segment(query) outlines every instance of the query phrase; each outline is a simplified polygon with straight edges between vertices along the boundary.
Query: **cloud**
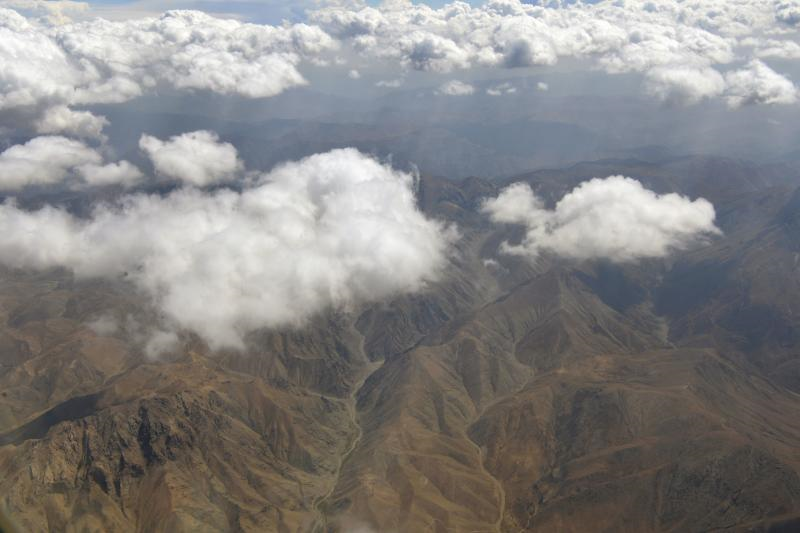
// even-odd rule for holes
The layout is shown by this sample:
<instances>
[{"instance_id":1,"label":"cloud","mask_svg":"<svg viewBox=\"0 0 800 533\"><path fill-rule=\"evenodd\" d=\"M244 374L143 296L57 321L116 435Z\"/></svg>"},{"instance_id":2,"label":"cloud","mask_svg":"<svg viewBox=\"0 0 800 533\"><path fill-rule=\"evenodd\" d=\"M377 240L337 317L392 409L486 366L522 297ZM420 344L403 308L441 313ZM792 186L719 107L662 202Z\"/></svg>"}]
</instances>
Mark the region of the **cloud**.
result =
<instances>
[{"instance_id":1,"label":"cloud","mask_svg":"<svg viewBox=\"0 0 800 533\"><path fill-rule=\"evenodd\" d=\"M86 327L98 336L105 337L120 335L134 345L139 346L147 357L155 359L171 351L177 350L180 346L180 337L175 331L161 329L156 326L144 324L130 314L126 315L122 321L109 314L102 314L85 323Z\"/></svg>"},{"instance_id":2,"label":"cloud","mask_svg":"<svg viewBox=\"0 0 800 533\"><path fill-rule=\"evenodd\" d=\"M646 74L645 88L648 93L663 101L682 104L695 104L703 100L721 95L726 89L725 79L719 72L711 68L704 67L678 66L655 67Z\"/></svg>"},{"instance_id":3,"label":"cloud","mask_svg":"<svg viewBox=\"0 0 800 533\"><path fill-rule=\"evenodd\" d=\"M527 184L517 183L506 188L495 198L485 201L483 209L494 222L521 225L526 228L526 235L519 245L504 243L502 247L503 252L535 258L544 253L580 260L602 258L617 262L626 262L644 258L664 257L673 250L685 248L703 238L720 232L714 224L715 212L711 203L701 198L693 201L677 194L659 195L645 188L636 180L619 175L602 179L596 178L583 183L564 196L552 210L548 210Z\"/></svg>"},{"instance_id":4,"label":"cloud","mask_svg":"<svg viewBox=\"0 0 800 533\"><path fill-rule=\"evenodd\" d=\"M237 151L232 144L220 142L218 134L202 130L171 137L168 141L162 141L152 136L142 135L139 142L140 149L150 158L157 173L169 179L201 187L234 179L237 173L244 168L238 157Z\"/></svg>"},{"instance_id":5,"label":"cloud","mask_svg":"<svg viewBox=\"0 0 800 533\"><path fill-rule=\"evenodd\" d=\"M798 90L792 81L777 73L759 60L753 60L744 68L726 74L727 90L727 102L733 107L738 107L747 104L792 104L798 101Z\"/></svg>"},{"instance_id":6,"label":"cloud","mask_svg":"<svg viewBox=\"0 0 800 533\"><path fill-rule=\"evenodd\" d=\"M318 28L302 24L275 26L250 24L220 19L195 11L170 11L160 17L118 22L95 20L58 28L50 32L72 60L81 60L104 67L110 72L87 87L84 98L91 100L108 98L104 85L117 79L124 86L132 84L139 87L129 92L141 92L162 82L177 88L200 89L255 98L273 96L288 88L307 83L296 68L302 59L311 58L335 48L335 42Z\"/></svg>"},{"instance_id":7,"label":"cloud","mask_svg":"<svg viewBox=\"0 0 800 533\"><path fill-rule=\"evenodd\" d=\"M329 33L336 37L344 39L374 34L385 28L388 23L387 19L380 10L367 6L354 10L348 9L346 5L342 5L331 8L313 11L311 14L314 20L324 25Z\"/></svg>"},{"instance_id":8,"label":"cloud","mask_svg":"<svg viewBox=\"0 0 800 533\"><path fill-rule=\"evenodd\" d=\"M421 3L387 2L378 7L344 3L309 11L310 20L351 46L356 53L383 61L395 61L404 69L447 73L462 69L490 67L505 68L551 67L566 59L610 73L638 73L645 76L645 91L659 98L692 104L707 98L725 96L727 79L722 73L734 65L753 58L745 54L778 33L780 23L796 26L800 9L796 1L760 0L706 0L699 2L628 0L621 2L524 2L517 0L490 0L480 5L455 2L434 8Z\"/></svg>"},{"instance_id":9,"label":"cloud","mask_svg":"<svg viewBox=\"0 0 800 533\"><path fill-rule=\"evenodd\" d=\"M34 123L34 128L37 133L46 134L69 133L78 137L94 139L104 139L102 131L108 122L105 117L97 116L87 111L75 111L64 105L49 107Z\"/></svg>"},{"instance_id":10,"label":"cloud","mask_svg":"<svg viewBox=\"0 0 800 533\"><path fill-rule=\"evenodd\" d=\"M153 359L175 350L179 347L180 340L177 334L173 331L156 330L150 333L144 345L144 351L147 356Z\"/></svg>"},{"instance_id":11,"label":"cloud","mask_svg":"<svg viewBox=\"0 0 800 533\"><path fill-rule=\"evenodd\" d=\"M398 58L403 66L409 67L415 70L446 73L459 68L466 68L470 66L469 54L450 39L427 31L413 31L403 36L395 43L395 47L386 51L385 56Z\"/></svg>"},{"instance_id":12,"label":"cloud","mask_svg":"<svg viewBox=\"0 0 800 533\"><path fill-rule=\"evenodd\" d=\"M396 79L386 80L380 80L374 84L376 87L389 88L398 88L404 84L404 80L400 78Z\"/></svg>"},{"instance_id":13,"label":"cloud","mask_svg":"<svg viewBox=\"0 0 800 533\"><path fill-rule=\"evenodd\" d=\"M361 76L360 72L356 69L350 69L348 73L348 78L356 80L361 78Z\"/></svg>"},{"instance_id":14,"label":"cloud","mask_svg":"<svg viewBox=\"0 0 800 533\"><path fill-rule=\"evenodd\" d=\"M103 165L103 158L98 151L79 141L59 136L39 136L21 145L15 145L0 153L0 191L15 191L30 186L43 186L65 182L72 177L72 186L121 184L129 187L142 178L141 173L132 165L126 161Z\"/></svg>"},{"instance_id":15,"label":"cloud","mask_svg":"<svg viewBox=\"0 0 800 533\"><path fill-rule=\"evenodd\" d=\"M30 185L43 185L57 183L63 181L70 172L77 167L84 165L101 163L102 157L93 149L80 142L57 136L41 136L33 139L25 144L12 146L0 154L0 190L17 190Z\"/></svg>"},{"instance_id":16,"label":"cloud","mask_svg":"<svg viewBox=\"0 0 800 533\"><path fill-rule=\"evenodd\" d=\"M0 111L23 110L40 123L39 132L57 133L53 124L64 122L52 115L65 116L64 109L83 105L124 102L161 87L183 90L201 90L253 98L270 97L307 82L297 68L303 60L317 59L336 48L336 41L317 27L304 24L275 26L251 24L215 18L197 11L170 11L158 17L113 22L97 18L69 24L54 24L26 19L13 10L0 8ZM97 123L83 128L96 129Z\"/></svg>"},{"instance_id":17,"label":"cloud","mask_svg":"<svg viewBox=\"0 0 800 533\"><path fill-rule=\"evenodd\" d=\"M723 75L713 69L705 67L678 66L658 67L647 72L645 85L647 92L661 100L681 104L694 104L703 100L723 95L731 108L749 104L792 104L796 102L798 90L792 81L777 73L761 61L756 58L740 69L733 70Z\"/></svg>"},{"instance_id":18,"label":"cloud","mask_svg":"<svg viewBox=\"0 0 800 533\"><path fill-rule=\"evenodd\" d=\"M86 186L97 186L120 185L124 187L131 187L143 181L144 176L139 169L127 161L118 161L120 162L111 163L104 165L88 164L78 167L78 172Z\"/></svg>"},{"instance_id":19,"label":"cloud","mask_svg":"<svg viewBox=\"0 0 800 533\"><path fill-rule=\"evenodd\" d=\"M250 98L266 98L307 83L299 68L305 62L321 66L338 64L332 54L344 46L357 55L392 68L444 73L473 68L548 68L569 59L581 68L594 68L610 73L639 73L645 78L645 90L658 98L693 103L706 98L726 96L728 85L738 91L738 80L721 74L758 57L797 57L791 38L780 42L777 37L796 28L800 8L795 0L705 0L701 2L630 0L623 2L522 2L518 0L490 0L481 5L454 2L435 8L417 2L384 2L379 8L343 1L307 12L311 24L260 25L213 17L197 11L169 11L160 16L118 21L98 19L67 23L63 13L83 10L82 3L33 0L8 0L4 3L43 17L29 20L12 10L0 8L0 121L5 110L23 110L32 123L49 124L36 129L39 133L74 133L68 129L56 130L55 123L68 127L71 121L58 120L65 108L76 109L93 104L124 102L164 87L190 91L207 91ZM98 121L84 115L74 134L97 136ZM727 87L718 92L719 75Z\"/></svg>"},{"instance_id":20,"label":"cloud","mask_svg":"<svg viewBox=\"0 0 800 533\"><path fill-rule=\"evenodd\" d=\"M119 330L119 325L114 317L107 315L101 315L86 323L87 327L99 336L111 336Z\"/></svg>"},{"instance_id":21,"label":"cloud","mask_svg":"<svg viewBox=\"0 0 800 533\"><path fill-rule=\"evenodd\" d=\"M127 278L152 299L169 325L194 331L214 348L243 346L245 334L260 328L299 325L317 312L381 299L401 292L418 291L437 278L445 263L453 231L427 218L416 208L413 176L395 170L353 149L341 149L282 165L240 192L224 189L208 192L193 188L180 189L165 196L137 194L123 197L120 204L98 204L89 218L77 218L52 206L28 212L9 202L0 205L0 262L12 267L41 269L59 266L71 269L78 277Z\"/></svg>"},{"instance_id":22,"label":"cloud","mask_svg":"<svg viewBox=\"0 0 800 533\"><path fill-rule=\"evenodd\" d=\"M452 80L442 84L437 90L437 94L453 96L461 96L470 95L475 92L474 86L457 80Z\"/></svg>"},{"instance_id":23,"label":"cloud","mask_svg":"<svg viewBox=\"0 0 800 533\"><path fill-rule=\"evenodd\" d=\"M793 40L759 39L755 39L749 42L756 48L755 53L759 58L775 58L792 60L796 59L800 59L800 44Z\"/></svg>"},{"instance_id":24,"label":"cloud","mask_svg":"<svg viewBox=\"0 0 800 533\"><path fill-rule=\"evenodd\" d=\"M537 85L537 90L545 92L549 90L549 86L547 83L543 82L538 82Z\"/></svg>"},{"instance_id":25,"label":"cloud","mask_svg":"<svg viewBox=\"0 0 800 533\"><path fill-rule=\"evenodd\" d=\"M776 16L777 20L789 26L800 26L800 3L796 0L785 0L777 3L776 10Z\"/></svg>"},{"instance_id":26,"label":"cloud","mask_svg":"<svg viewBox=\"0 0 800 533\"><path fill-rule=\"evenodd\" d=\"M45 21L51 24L62 24L71 22L70 14L75 14L88 11L90 7L87 2L80 2L68 0L0 0L0 8L8 8L28 13L33 16L41 17Z\"/></svg>"},{"instance_id":27,"label":"cloud","mask_svg":"<svg viewBox=\"0 0 800 533\"><path fill-rule=\"evenodd\" d=\"M512 94L517 92L517 88L508 82L505 82L491 87L486 90L487 94L491 96L500 96L506 94Z\"/></svg>"}]
</instances>

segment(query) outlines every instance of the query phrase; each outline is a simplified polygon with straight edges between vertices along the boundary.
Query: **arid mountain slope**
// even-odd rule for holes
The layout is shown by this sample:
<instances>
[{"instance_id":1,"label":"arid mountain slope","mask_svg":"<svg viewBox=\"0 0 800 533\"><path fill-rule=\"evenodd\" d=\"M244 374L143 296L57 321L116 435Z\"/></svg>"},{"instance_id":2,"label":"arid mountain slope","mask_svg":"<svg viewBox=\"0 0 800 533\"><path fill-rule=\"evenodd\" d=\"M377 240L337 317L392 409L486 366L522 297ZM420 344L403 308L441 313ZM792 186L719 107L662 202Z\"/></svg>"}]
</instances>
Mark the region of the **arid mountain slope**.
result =
<instances>
[{"instance_id":1,"label":"arid mountain slope","mask_svg":"<svg viewBox=\"0 0 800 533\"><path fill-rule=\"evenodd\" d=\"M519 228L492 226L480 211L482 198L495 195L500 185L475 178L457 182L434 177L421 180L418 202L428 214L458 225L461 236L445 278L421 293L362 308L329 312L303 327L252 334L247 352L212 353L193 335L181 337L181 349L157 362L145 357L138 329L157 320L145 302L126 284L76 280L62 272L29 273L2 271L0 290L0 502L22 531L283 531L628 531L791 530L800 526L800 348L798 342L800 183L789 168L710 158L687 158L658 164L629 161L603 161L521 176L551 203L585 178L619 173L636 177L656 190L707 196L715 205L722 234L710 242L667 258L620 265L602 261L575 262L542 255L536 262L497 253L501 241L520 239ZM113 331L91 324L101 315L115 316L123 326Z\"/></svg>"}]
</instances>

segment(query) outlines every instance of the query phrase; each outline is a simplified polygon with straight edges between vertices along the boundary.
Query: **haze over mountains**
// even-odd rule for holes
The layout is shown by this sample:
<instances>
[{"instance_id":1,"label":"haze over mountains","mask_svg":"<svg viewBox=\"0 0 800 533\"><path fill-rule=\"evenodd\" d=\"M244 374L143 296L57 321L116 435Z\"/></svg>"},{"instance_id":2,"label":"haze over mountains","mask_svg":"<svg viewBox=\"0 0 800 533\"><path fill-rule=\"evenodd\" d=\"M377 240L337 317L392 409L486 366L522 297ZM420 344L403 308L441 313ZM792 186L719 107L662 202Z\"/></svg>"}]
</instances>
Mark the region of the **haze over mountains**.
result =
<instances>
[{"instance_id":1,"label":"haze over mountains","mask_svg":"<svg viewBox=\"0 0 800 533\"><path fill-rule=\"evenodd\" d=\"M654 106L652 101L626 94L625 88L616 88L616 94L587 96L553 94L555 90L523 89L501 98L478 94L464 102L448 96L433 97L431 89L393 90L389 96L373 99L334 97L303 88L257 103L239 102L226 108L227 119L216 114L220 104L196 97L192 103L141 101L137 110L99 108L112 122L106 133L127 159L141 160L137 144L142 132L164 137L197 130L212 130L236 145L249 168L268 170L276 164L336 148L351 147L383 157L391 156L397 166L415 165L426 174L459 178L482 176L508 178L536 168L558 167L601 158L636 158L653 161L690 154L710 154L768 162L797 163L800 131L795 107L748 108L732 114L726 107L711 104L680 108ZM198 117L191 109L204 109L208 115ZM567 77L562 84L568 88L575 77Z\"/></svg>"},{"instance_id":2,"label":"haze over mountains","mask_svg":"<svg viewBox=\"0 0 800 533\"><path fill-rule=\"evenodd\" d=\"M319 4L301 12L286 6L231 3L228 13L177 11L154 14L148 1L108 5L14 0L0 3L0 449L0 530L16 531L504 532L509 531L792 531L800 529L800 118L796 85L800 5L793 1L547 2L491 1L485 4ZM291 11L291 22L262 24Z\"/></svg>"}]
</instances>

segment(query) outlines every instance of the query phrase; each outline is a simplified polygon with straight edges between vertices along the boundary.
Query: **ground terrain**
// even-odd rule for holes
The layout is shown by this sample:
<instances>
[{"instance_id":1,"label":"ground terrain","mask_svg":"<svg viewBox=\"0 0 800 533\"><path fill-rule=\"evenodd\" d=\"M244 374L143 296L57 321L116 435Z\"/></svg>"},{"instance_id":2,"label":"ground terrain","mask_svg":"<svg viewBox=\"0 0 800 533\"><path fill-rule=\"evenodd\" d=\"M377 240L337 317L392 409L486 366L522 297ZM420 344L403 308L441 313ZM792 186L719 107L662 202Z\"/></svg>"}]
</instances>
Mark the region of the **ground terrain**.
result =
<instances>
[{"instance_id":1,"label":"ground terrain","mask_svg":"<svg viewBox=\"0 0 800 533\"><path fill-rule=\"evenodd\" d=\"M695 156L652 164L636 160L605 160L519 176L552 203L585 178L618 174L636 177L652 189L706 197L716 206L722 236L666 259L619 265L601 261L576 263L544 256L534 263L496 252L502 240L519 238L518 228L492 226L480 212L482 198L496 194L504 182L423 178L418 196L425 213L458 225L461 236L445 277L422 293L317 317L305 327L253 334L246 352L211 353L196 337L184 335L181 350L157 362L146 358L132 328L101 335L87 326L100 313L146 325L152 319L147 302L123 282L76 280L66 272L0 271L0 502L20 531L410 531L791 531L800 528L800 177L793 167Z\"/></svg>"}]
</instances>

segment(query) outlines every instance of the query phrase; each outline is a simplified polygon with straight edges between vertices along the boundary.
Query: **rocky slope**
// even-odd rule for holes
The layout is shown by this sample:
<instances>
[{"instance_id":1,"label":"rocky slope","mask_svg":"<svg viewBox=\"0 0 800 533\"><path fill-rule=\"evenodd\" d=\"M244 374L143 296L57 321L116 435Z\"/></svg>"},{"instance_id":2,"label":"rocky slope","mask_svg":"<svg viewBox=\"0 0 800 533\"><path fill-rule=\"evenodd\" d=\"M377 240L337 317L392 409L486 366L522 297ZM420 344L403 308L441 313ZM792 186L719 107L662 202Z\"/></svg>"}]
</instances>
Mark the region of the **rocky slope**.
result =
<instances>
[{"instance_id":1,"label":"rocky slope","mask_svg":"<svg viewBox=\"0 0 800 533\"><path fill-rule=\"evenodd\" d=\"M182 350L163 361L146 358L136 328L154 319L146 304L124 283L79 282L62 272L31 273L2 271L0 282L0 503L19 531L587 531L704 531L721 529L790 531L800 526L800 276L800 189L791 169L710 158L689 158L658 164L629 161L605 161L520 176L551 202L585 178L625 173L658 190L705 196L714 202L723 234L708 244L663 260L618 266L598 261L579 263L545 257L534 263L496 253L499 242L518 237L518 229L491 226L479 211L481 198L495 194L500 185L475 178L457 182L432 177L422 181L418 200L425 212L458 225L462 236L445 279L424 292L356 310L322 315L302 329L253 334L248 352L212 353L190 334L182 338ZM116 316L126 326L111 332L91 323L100 313Z\"/></svg>"}]
</instances>

